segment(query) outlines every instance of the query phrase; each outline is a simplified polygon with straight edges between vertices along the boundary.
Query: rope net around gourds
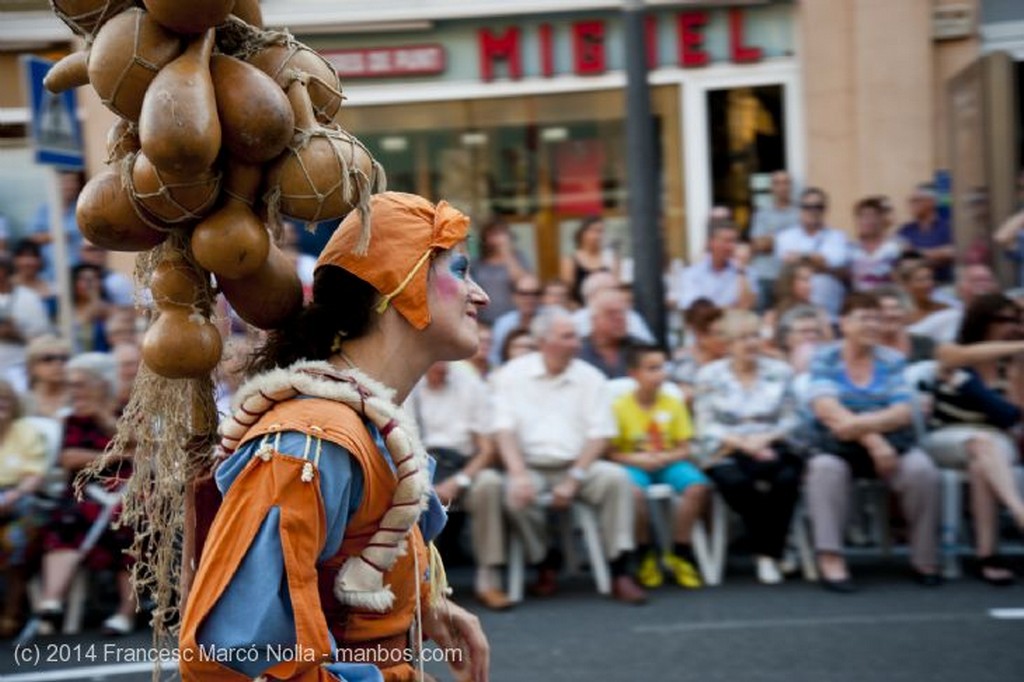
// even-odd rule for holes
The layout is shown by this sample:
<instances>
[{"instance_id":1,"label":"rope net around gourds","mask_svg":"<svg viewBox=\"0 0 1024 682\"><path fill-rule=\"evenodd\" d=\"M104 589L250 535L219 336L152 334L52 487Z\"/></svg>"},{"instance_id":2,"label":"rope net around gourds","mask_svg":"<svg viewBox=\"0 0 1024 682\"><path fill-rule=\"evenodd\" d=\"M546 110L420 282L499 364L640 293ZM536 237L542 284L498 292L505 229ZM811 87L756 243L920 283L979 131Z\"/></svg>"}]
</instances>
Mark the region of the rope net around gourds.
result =
<instances>
[{"instance_id":1,"label":"rope net around gourds","mask_svg":"<svg viewBox=\"0 0 1024 682\"><path fill-rule=\"evenodd\" d=\"M282 47L284 51L268 74L279 82L290 67L294 57L301 53L322 63L326 69L334 73L334 67L321 55L298 41L287 31L261 31L234 17L230 17L227 23L218 29L218 45L221 51L244 61L249 61L258 54L271 47ZM339 81L329 82L314 73L306 73L307 85L313 104L313 110L319 120L326 122L332 121L337 114L345 97L341 90Z\"/></svg>"},{"instance_id":2,"label":"rope net around gourds","mask_svg":"<svg viewBox=\"0 0 1024 682\"><path fill-rule=\"evenodd\" d=\"M78 35L84 38L88 44L92 42L98 29L111 17L135 5L134 0L108 0L102 4L91 9L74 14L70 13L61 5L74 4L50 0L50 5L55 15L67 25Z\"/></svg>"},{"instance_id":3,"label":"rope net around gourds","mask_svg":"<svg viewBox=\"0 0 1024 682\"><path fill-rule=\"evenodd\" d=\"M311 203L316 207L312 210L305 208L301 211L303 220L312 225L328 216L324 206L335 194L348 204L354 196L364 224L369 220L369 196L386 188L386 175L383 168L370 154L361 141L341 129L321 128L297 132L292 142L284 152L298 167L305 186L304 192L284 194L279 186L271 189L264 198L271 223L278 223L283 214L294 218L288 208ZM304 152L313 147L310 157L322 158L326 154L334 163L334 172L322 175L337 179L325 186L308 167ZM372 160L371 172L368 176L355 162L357 151L363 152L367 158ZM365 253L368 245L361 240L356 252ZM315 154L317 146L323 154Z\"/></svg>"},{"instance_id":4,"label":"rope net around gourds","mask_svg":"<svg viewBox=\"0 0 1024 682\"><path fill-rule=\"evenodd\" d=\"M126 119L133 119L117 106L118 97L133 68L139 67L152 72L154 77L161 70L162 66L144 58L141 54L142 20L145 15L141 12L137 12L134 18L135 23L133 37L132 58L127 62L115 81L114 86L107 98L100 96L100 101L112 111Z\"/></svg>"},{"instance_id":5,"label":"rope net around gourds","mask_svg":"<svg viewBox=\"0 0 1024 682\"><path fill-rule=\"evenodd\" d=\"M174 227L192 225L207 215L214 207L220 195L222 174L218 171L215 175L188 180L165 180L166 175L153 165L153 172L157 181L157 190L149 192L138 191L132 172L137 154L129 155L121 169L123 179L133 198L132 204L138 216L149 226L156 230L167 231L169 226ZM207 188L208 194L198 206L190 207L181 202L176 195L176 191L183 193L191 188ZM154 211L150 202L157 199L166 201L177 214L173 216L162 215Z\"/></svg>"}]
</instances>

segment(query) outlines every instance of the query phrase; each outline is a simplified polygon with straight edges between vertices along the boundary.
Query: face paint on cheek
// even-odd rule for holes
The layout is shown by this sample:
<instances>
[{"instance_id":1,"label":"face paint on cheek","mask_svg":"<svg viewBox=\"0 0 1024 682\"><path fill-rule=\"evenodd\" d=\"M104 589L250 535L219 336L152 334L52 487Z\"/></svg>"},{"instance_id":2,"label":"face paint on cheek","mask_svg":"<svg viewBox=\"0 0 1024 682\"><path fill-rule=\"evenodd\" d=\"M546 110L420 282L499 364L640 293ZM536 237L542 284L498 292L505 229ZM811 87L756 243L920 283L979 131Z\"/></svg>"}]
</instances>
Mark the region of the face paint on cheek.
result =
<instances>
[{"instance_id":1,"label":"face paint on cheek","mask_svg":"<svg viewBox=\"0 0 1024 682\"><path fill-rule=\"evenodd\" d=\"M458 279L449 272L441 272L434 280L435 290L442 299L447 300L455 299L459 296L461 283Z\"/></svg>"}]
</instances>

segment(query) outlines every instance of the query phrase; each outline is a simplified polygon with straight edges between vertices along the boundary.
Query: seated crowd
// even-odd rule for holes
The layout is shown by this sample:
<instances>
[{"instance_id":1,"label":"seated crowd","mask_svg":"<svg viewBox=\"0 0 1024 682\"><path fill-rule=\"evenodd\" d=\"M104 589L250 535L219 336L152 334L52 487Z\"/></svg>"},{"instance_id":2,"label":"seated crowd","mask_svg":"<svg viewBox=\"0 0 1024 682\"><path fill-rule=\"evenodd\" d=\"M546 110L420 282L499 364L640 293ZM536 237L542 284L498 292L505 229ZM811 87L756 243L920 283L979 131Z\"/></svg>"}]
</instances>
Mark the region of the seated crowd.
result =
<instances>
[{"instance_id":1,"label":"seated crowd","mask_svg":"<svg viewBox=\"0 0 1024 682\"><path fill-rule=\"evenodd\" d=\"M131 280L106 268L107 252L86 242L81 244L72 278L72 339L56 336L58 304L50 282L44 276L40 248L27 239L15 245L13 258L0 251L0 488L0 637L12 637L24 626L29 607L42 619L44 629L61 629L74 581L82 572L104 578L94 581L90 591L104 610L101 630L112 635L128 634L136 627L137 601L128 576L132 561L126 552L134 540L130 529L117 527L121 487L131 472L131 460L111 462L76 496L75 479L78 472L91 466L103 453L116 432L118 416L127 404L141 361L139 330L146 326L146 312L136 306ZM218 404L225 412L232 392L240 383L243 363L253 342L244 336L230 336L219 373Z\"/></svg>"},{"instance_id":2,"label":"seated crowd","mask_svg":"<svg viewBox=\"0 0 1024 682\"><path fill-rule=\"evenodd\" d=\"M956 470L965 475L978 576L993 584L1011 584L1016 577L999 552L1000 508L1024 531L1024 504L1017 478L1024 385L1024 314L1020 301L1000 293L990 266L979 262L953 266L952 249L918 237L934 221L934 198L922 187L911 201L916 221L894 232L889 203L878 197L857 202L855 240L825 226L826 194L813 188L802 192L799 207L781 205L757 215L749 246L729 218L717 217L709 226L708 254L667 286L672 313L685 322L671 348L659 347L619 278L620 264L604 265L595 246L602 243L600 220L585 220L576 237L577 253L562 266L565 279L542 282L526 269L501 224L486 227L480 266L491 286L503 288L481 323L481 348L474 359L432 367L405 404L436 462L435 491L450 507L450 523L439 541L443 556L458 560L466 533L475 569L474 592L483 605L497 610L513 606L503 578L514 537L536 575L531 594L554 595L565 548L549 530L557 515L583 504L597 522L596 542L608 564L613 598L639 604L666 580L689 590L703 586L698 538L713 521L712 502L718 498L739 517L758 581L777 585L795 568L791 532L805 508L820 583L834 593L856 591L844 554L854 481L870 480L897 495L909 545L911 577L926 587L940 584L939 527L941 470ZM98 250L84 246L74 280L74 333L70 342L50 334L53 298L38 282L39 250L22 244L13 259L0 254L0 292L13 302L0 322L0 578L4 587L0 636L13 636L24 622L27 583L38 576L37 614L59 627L75 572L81 563L111 576L106 633L123 635L134 628L136 603L127 578L131 535L115 527L119 482L132 471L130 460L109 464L107 483L73 496L73 476L104 452L140 364L137 330L146 323ZM225 414L255 339L233 334L227 341L218 384L218 406ZM652 489L668 490L673 499L667 537L654 533ZM786 174L776 174L772 187L780 196L789 190ZM58 426L59 442L48 443L47 426Z\"/></svg>"},{"instance_id":3,"label":"seated crowd","mask_svg":"<svg viewBox=\"0 0 1024 682\"><path fill-rule=\"evenodd\" d=\"M939 547L942 470L963 472L978 576L996 586L1015 582L1012 565L999 555L1000 509L1024 532L1019 446L1024 389L1024 303L1001 293L989 263L955 264L952 247L926 232L938 223L932 189L920 186L910 198L914 221L894 231L889 201L872 196L855 204L856 239L825 226L827 196L819 189L804 190L793 223L763 230L751 245L755 258L774 257L778 267L753 273L737 228L725 217L709 222L708 254L667 286L685 327L673 349L661 349L632 307L628 288L616 279L617 267L593 268L573 285L583 303L577 307L560 294L561 281L543 285L529 273L509 278L509 308L495 314L495 334L476 360L445 367L446 382L424 382L414 393L412 404L432 404L433 419L416 412L428 447L445 453L460 443L461 468L449 459L435 485L456 516L468 515L478 597L485 606L501 610L512 605L501 581L512 533L522 540L527 562L536 568L535 596L555 593L563 548L546 533L557 512L581 503L594 511L615 599L636 604L667 579L689 589L703 584L693 533L697 525L711 521L710 500L717 495L741 520L759 581L776 584L796 567L791 536L797 511L804 508L820 585L838 594L857 591L844 557L856 482L869 482L900 502L893 519L905 525L910 577L925 587L943 583ZM669 488L675 498L668 541L654 542L648 493L652 486ZM586 220L580 230L593 233L601 224Z\"/></svg>"}]
</instances>

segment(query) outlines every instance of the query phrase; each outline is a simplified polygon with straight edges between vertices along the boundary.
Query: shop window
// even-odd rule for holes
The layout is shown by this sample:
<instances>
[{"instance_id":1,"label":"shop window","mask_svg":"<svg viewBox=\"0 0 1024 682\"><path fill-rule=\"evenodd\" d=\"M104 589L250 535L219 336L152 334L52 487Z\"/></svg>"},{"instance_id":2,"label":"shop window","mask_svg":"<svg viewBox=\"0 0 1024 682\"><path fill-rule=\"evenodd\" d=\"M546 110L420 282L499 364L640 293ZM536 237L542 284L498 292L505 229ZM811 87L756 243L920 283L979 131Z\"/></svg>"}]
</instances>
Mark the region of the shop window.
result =
<instances>
[{"instance_id":1,"label":"shop window","mask_svg":"<svg viewBox=\"0 0 1024 682\"><path fill-rule=\"evenodd\" d=\"M621 257L628 257L630 238L627 218L624 105L622 90L592 92L350 108L347 112L346 127L359 137L387 170L389 188L423 195L434 200L444 198L471 216L476 227L498 218L509 224L526 259L543 278L557 276L559 256L568 255L566 239L580 219L596 213L605 219L609 248ZM675 243L682 242L681 143L678 116L679 91L676 87L655 88L652 99L659 141L657 157L649 161L658 168L659 186L665 202L666 232Z\"/></svg>"},{"instance_id":2,"label":"shop window","mask_svg":"<svg viewBox=\"0 0 1024 682\"><path fill-rule=\"evenodd\" d=\"M767 196L768 177L772 171L786 169L785 144L784 90L782 85L715 90L708 92L708 119L711 156L713 205L729 206L735 219L743 229L748 228L752 212L758 204L760 196Z\"/></svg>"}]
</instances>

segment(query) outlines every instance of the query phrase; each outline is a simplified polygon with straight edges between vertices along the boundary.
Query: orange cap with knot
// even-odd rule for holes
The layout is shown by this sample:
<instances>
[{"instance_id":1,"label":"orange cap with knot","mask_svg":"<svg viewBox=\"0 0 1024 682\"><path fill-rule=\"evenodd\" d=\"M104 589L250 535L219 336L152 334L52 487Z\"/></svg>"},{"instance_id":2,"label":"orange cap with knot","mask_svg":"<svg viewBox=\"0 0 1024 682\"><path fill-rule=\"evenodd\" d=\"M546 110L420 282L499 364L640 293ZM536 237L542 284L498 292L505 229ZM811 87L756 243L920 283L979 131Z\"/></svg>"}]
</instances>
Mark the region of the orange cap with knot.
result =
<instances>
[{"instance_id":1,"label":"orange cap with knot","mask_svg":"<svg viewBox=\"0 0 1024 682\"><path fill-rule=\"evenodd\" d=\"M320 255L316 267L334 264L373 286L382 296L376 310L382 314L390 303L415 329L424 329L430 322L427 291L428 263L436 252L451 249L467 237L470 222L468 217L443 200L435 205L420 196L397 192L383 192L370 197L369 214L372 227L364 225L360 211L352 211L341 223ZM359 253L360 242L367 244L365 233L370 235L365 253Z\"/></svg>"}]
</instances>

